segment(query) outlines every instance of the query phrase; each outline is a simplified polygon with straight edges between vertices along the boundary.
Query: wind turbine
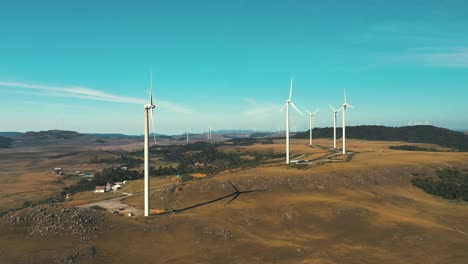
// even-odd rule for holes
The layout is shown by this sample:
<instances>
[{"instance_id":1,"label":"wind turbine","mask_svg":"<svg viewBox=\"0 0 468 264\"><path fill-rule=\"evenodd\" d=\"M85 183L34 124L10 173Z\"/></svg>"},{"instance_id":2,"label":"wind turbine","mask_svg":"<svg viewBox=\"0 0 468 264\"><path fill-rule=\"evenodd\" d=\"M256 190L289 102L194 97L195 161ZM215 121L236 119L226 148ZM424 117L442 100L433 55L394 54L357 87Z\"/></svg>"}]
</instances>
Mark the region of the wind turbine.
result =
<instances>
[{"instance_id":1,"label":"wind turbine","mask_svg":"<svg viewBox=\"0 0 468 264\"><path fill-rule=\"evenodd\" d=\"M329 105L333 112L334 121L333 125L334 124L333 130L334 140L334 149L336 149L336 126L337 116L337 112L341 111L343 109L342 107L338 109L336 109L331 105L329 103Z\"/></svg>"},{"instance_id":2,"label":"wind turbine","mask_svg":"<svg viewBox=\"0 0 468 264\"><path fill-rule=\"evenodd\" d=\"M150 213L150 209L149 192L150 187L149 176L149 114L151 114L151 121L153 129L153 135L155 140L154 129L154 123L153 112L156 105L153 105L152 90L152 73L151 71L150 92L150 100L149 104L144 105L145 113L145 122L144 127L145 125L144 144L144 215L149 217ZM156 139L155 142L156 144Z\"/></svg>"},{"instance_id":3,"label":"wind turbine","mask_svg":"<svg viewBox=\"0 0 468 264\"><path fill-rule=\"evenodd\" d=\"M291 104L292 108L293 107L301 116L302 114L294 104L292 101L292 92L293 82L293 78L291 78L290 83L290 90L289 97L284 105L280 110L280 113L285 107L286 109L286 164L288 164L290 163L289 152L289 124L290 126L289 117L289 105Z\"/></svg>"},{"instance_id":4,"label":"wind turbine","mask_svg":"<svg viewBox=\"0 0 468 264\"><path fill-rule=\"evenodd\" d=\"M314 116L319 110L318 108L316 111L312 113L308 111L309 117L310 117L309 121L310 127L310 144L308 145L312 146L312 136L313 124L313 120Z\"/></svg>"},{"instance_id":5,"label":"wind turbine","mask_svg":"<svg viewBox=\"0 0 468 264\"><path fill-rule=\"evenodd\" d=\"M344 93L344 102L342 106L343 112L343 127L342 144L343 142L342 153L343 155L346 154L346 118L345 120L346 114L346 108L348 107L353 108L353 106L352 106L347 103L346 92L345 90Z\"/></svg>"}]
</instances>

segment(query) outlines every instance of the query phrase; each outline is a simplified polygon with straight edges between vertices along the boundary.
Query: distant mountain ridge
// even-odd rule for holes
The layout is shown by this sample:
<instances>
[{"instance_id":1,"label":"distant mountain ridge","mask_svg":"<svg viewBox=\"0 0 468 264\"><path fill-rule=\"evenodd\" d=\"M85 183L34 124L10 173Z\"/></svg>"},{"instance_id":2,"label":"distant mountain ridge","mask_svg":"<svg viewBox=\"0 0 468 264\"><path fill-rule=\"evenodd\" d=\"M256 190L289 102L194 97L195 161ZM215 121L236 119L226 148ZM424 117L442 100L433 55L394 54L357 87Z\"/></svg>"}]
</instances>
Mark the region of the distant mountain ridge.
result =
<instances>
[{"instance_id":1,"label":"distant mountain ridge","mask_svg":"<svg viewBox=\"0 0 468 264\"><path fill-rule=\"evenodd\" d=\"M84 134L81 134L75 131L54 130L53 130L47 130L49 131L44 131L34 132L30 131L25 133L21 135L21 138L27 138L46 139L71 139L79 137L84 136Z\"/></svg>"},{"instance_id":2,"label":"distant mountain ridge","mask_svg":"<svg viewBox=\"0 0 468 264\"><path fill-rule=\"evenodd\" d=\"M118 133L84 133L84 135L86 135L103 138L134 138L143 137L140 135L129 135Z\"/></svg>"},{"instance_id":3,"label":"distant mountain ridge","mask_svg":"<svg viewBox=\"0 0 468 264\"><path fill-rule=\"evenodd\" d=\"M453 131L448 129L427 125L397 127L375 126L369 125L371 126L354 126L346 127L346 137L352 139L392 141L402 141L414 143L429 143L451 148L461 151L468 151L468 135L462 132ZM317 128L313 129L313 134L314 138L333 138L333 127L328 127L326 128ZM294 138L299 138L304 139L309 138L309 131L298 133ZM337 127L337 138L342 138L342 129Z\"/></svg>"},{"instance_id":4,"label":"distant mountain ridge","mask_svg":"<svg viewBox=\"0 0 468 264\"><path fill-rule=\"evenodd\" d=\"M366 126L353 126L347 127L347 138L370 140L395 141L404 141L414 143L430 143L462 151L468 151L468 132L459 132L437 127L426 125L395 127L378 126L368 125ZM79 133L74 131L52 130L46 131L20 133L22 132L0 132L0 148L6 148L10 147L13 141L22 139L47 140L60 139L64 140L82 137L109 138L135 138L144 137L141 135L128 135L117 133ZM315 128L313 131L314 138L333 138L333 128L328 127L326 128ZM291 138L309 139L309 131L298 133ZM174 136L155 134L159 138L177 139L178 136ZM252 136L257 137L264 137L270 133L257 132ZM337 138L341 138L341 128L337 128ZM250 130L228 130L238 132L254 132ZM212 131L213 134L221 131ZM197 134L189 134L192 136Z\"/></svg>"},{"instance_id":5,"label":"distant mountain ridge","mask_svg":"<svg viewBox=\"0 0 468 264\"><path fill-rule=\"evenodd\" d=\"M22 135L24 133L20 132L0 132L0 136L14 138L12 137L17 137Z\"/></svg>"}]
</instances>

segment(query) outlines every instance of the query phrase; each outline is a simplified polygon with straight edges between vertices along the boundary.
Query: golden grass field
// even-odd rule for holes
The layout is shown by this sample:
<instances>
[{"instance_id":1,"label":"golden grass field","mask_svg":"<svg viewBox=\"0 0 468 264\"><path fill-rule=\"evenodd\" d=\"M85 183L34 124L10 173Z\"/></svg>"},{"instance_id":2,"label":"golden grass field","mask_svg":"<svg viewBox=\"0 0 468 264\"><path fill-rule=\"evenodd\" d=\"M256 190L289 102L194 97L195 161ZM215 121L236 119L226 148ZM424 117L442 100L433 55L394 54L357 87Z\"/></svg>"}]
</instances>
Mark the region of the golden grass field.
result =
<instances>
[{"instance_id":1,"label":"golden grass field","mask_svg":"<svg viewBox=\"0 0 468 264\"><path fill-rule=\"evenodd\" d=\"M446 200L430 195L411 185L410 178L413 173L433 175L438 168L468 169L468 152L426 152L390 150L387 146L402 145L417 145L445 150L434 145L354 140L348 140L348 151L357 152L349 162L342 161L316 164L306 169L292 168L282 163L243 170L236 170L180 184L172 177L152 179L151 201L154 212L167 212L146 218L108 215L104 221L112 230L84 245L63 237L25 238L24 229L11 230L0 219L0 263L47 263L55 256L66 256L93 246L97 250L93 257L83 254L76 259L77 263L326 263L468 263L468 203ZM333 153L322 148L307 146L308 140L292 140L292 156L307 155L304 159L311 159ZM284 148L283 141L279 140L272 145L256 145L245 147L223 147L223 151L260 151L282 153ZM133 181L122 190L137 194L122 201L142 209L142 181ZM92 193L75 195L74 200L82 202L95 199ZM320 146L332 146L332 140L318 139L313 142Z\"/></svg>"}]
</instances>

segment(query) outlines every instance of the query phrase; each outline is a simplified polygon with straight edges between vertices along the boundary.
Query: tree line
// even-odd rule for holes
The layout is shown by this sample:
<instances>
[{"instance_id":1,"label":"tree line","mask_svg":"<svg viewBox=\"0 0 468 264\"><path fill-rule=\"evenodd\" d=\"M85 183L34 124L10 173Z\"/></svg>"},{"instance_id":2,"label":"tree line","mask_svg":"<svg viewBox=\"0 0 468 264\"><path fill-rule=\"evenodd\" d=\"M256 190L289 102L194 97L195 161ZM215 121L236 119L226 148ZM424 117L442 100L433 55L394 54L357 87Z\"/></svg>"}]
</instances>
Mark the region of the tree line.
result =
<instances>
[{"instance_id":1,"label":"tree line","mask_svg":"<svg viewBox=\"0 0 468 264\"><path fill-rule=\"evenodd\" d=\"M417 126L391 127L381 126L354 126L346 127L346 137L351 138L369 140L396 141L404 141L414 143L427 143L436 144L445 147L451 148L460 151L468 151L468 135L461 132L453 131L448 129L436 127L428 125L419 125ZM333 127L328 127L326 128L314 128L313 131L314 138L333 138ZM309 131L305 132L299 133L294 137L297 138L304 139L309 138ZM338 128L337 131L337 138L342 137L342 129Z\"/></svg>"}]
</instances>

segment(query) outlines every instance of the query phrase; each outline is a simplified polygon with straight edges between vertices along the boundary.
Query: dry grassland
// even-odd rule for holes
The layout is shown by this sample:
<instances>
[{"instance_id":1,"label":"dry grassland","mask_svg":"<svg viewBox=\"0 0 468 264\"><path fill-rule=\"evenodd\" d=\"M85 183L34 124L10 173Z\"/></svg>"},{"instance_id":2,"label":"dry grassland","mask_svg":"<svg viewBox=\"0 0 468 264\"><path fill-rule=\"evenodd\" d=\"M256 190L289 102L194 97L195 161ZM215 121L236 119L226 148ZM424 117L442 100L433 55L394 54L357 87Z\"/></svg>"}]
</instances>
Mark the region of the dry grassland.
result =
<instances>
[{"instance_id":1,"label":"dry grassland","mask_svg":"<svg viewBox=\"0 0 468 264\"><path fill-rule=\"evenodd\" d=\"M325 263L466 263L468 255L468 203L451 201L432 196L411 185L410 180L412 173L432 175L440 168L468 169L468 153L444 152L428 152L389 150L388 146L407 144L402 142L373 142L349 140L349 151L357 152L350 162L334 162L319 164L303 169L292 168L282 164L225 173L184 183L178 183L171 177L152 179L151 203L154 215L150 218L110 215L104 220L113 230L85 245L72 242L62 237L26 238L23 230L10 230L0 219L0 262L44 263L56 256L66 256L79 252L77 263ZM308 140L293 140L291 149L294 155L323 155L333 151L307 147ZM136 194L123 201L142 209L142 196L138 194L143 189L143 181L132 181L124 190ZM256 145L245 147L225 147L223 151L250 150L280 153L284 147L279 140L273 145ZM318 139L315 144L329 147L333 141ZM94 247L95 255L84 254L89 247Z\"/></svg>"}]
</instances>

